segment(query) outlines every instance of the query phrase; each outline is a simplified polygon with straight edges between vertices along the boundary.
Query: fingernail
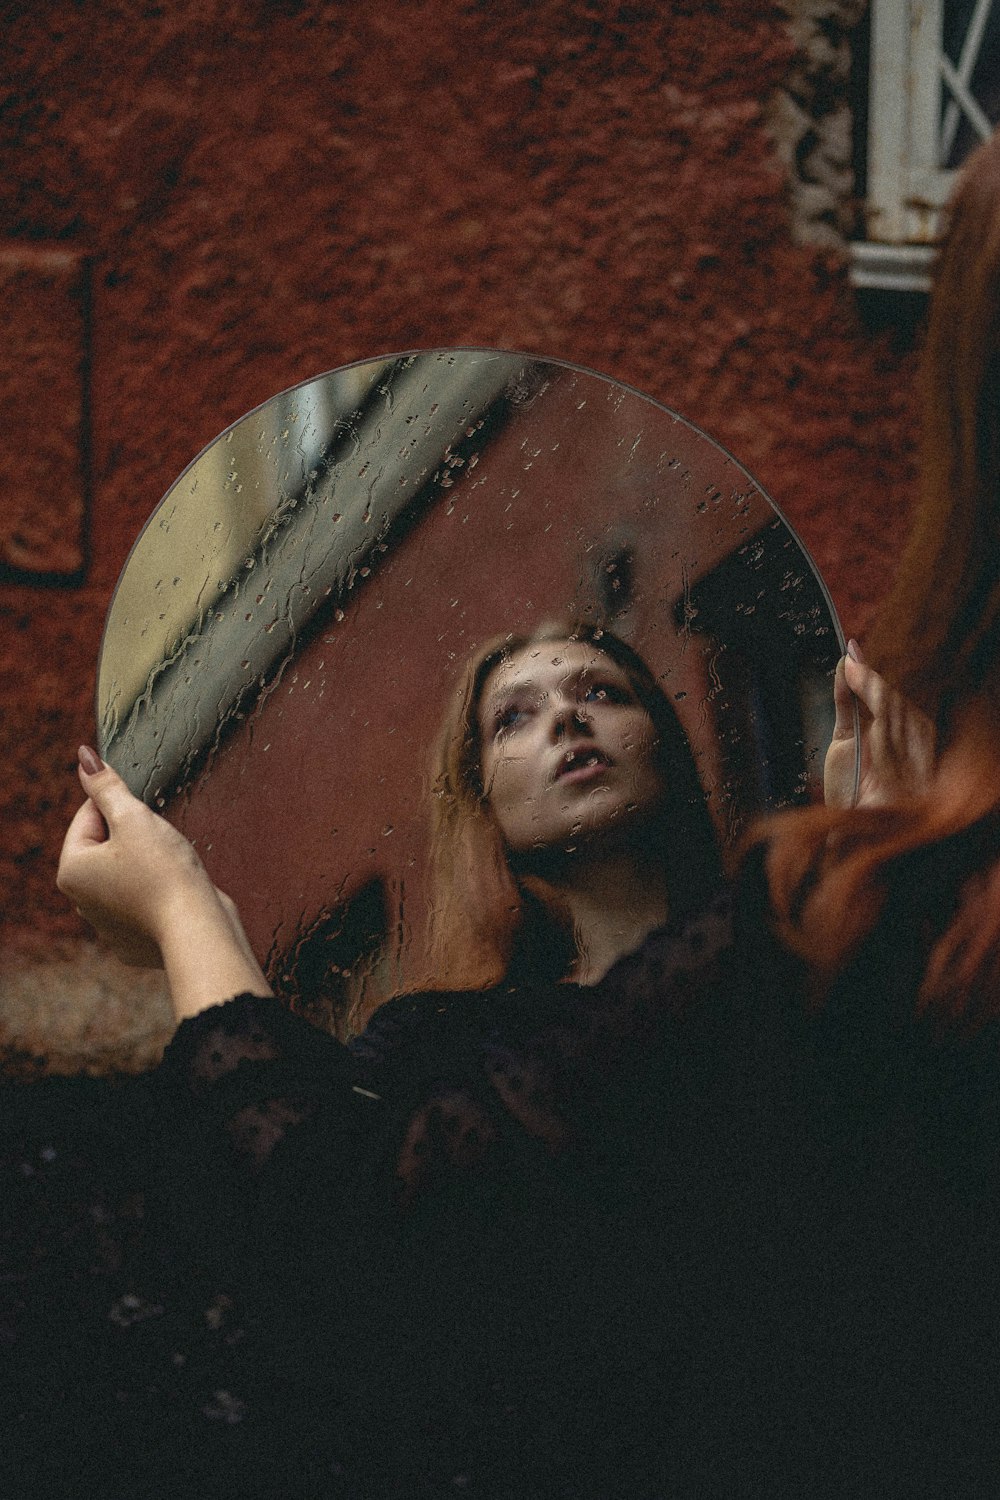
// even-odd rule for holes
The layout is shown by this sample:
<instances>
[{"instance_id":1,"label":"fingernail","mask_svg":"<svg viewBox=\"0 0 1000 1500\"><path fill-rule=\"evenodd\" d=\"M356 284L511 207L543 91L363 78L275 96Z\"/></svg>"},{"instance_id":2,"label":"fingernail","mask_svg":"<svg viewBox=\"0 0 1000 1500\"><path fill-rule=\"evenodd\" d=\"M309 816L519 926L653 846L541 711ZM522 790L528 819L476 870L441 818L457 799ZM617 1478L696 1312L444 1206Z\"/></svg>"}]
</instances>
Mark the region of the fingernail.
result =
<instances>
[{"instance_id":1,"label":"fingernail","mask_svg":"<svg viewBox=\"0 0 1000 1500\"><path fill-rule=\"evenodd\" d=\"M856 662L860 662L861 658L860 648L854 638L849 638L847 645L847 654Z\"/></svg>"},{"instance_id":2,"label":"fingernail","mask_svg":"<svg viewBox=\"0 0 1000 1500\"><path fill-rule=\"evenodd\" d=\"M97 774L104 769L104 764L95 751L87 745L81 745L78 750L78 761L85 773L92 775Z\"/></svg>"}]
</instances>

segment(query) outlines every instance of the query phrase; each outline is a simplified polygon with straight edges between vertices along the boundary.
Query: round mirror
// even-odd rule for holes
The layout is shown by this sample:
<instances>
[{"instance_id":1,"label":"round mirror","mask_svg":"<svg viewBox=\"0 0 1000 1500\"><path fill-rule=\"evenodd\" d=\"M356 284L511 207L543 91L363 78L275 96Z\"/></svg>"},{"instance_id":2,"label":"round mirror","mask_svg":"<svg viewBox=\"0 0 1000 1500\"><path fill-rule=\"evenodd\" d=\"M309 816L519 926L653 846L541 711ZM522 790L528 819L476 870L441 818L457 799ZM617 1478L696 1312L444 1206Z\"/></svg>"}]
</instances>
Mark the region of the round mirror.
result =
<instances>
[{"instance_id":1,"label":"round mirror","mask_svg":"<svg viewBox=\"0 0 1000 1500\"><path fill-rule=\"evenodd\" d=\"M582 368L501 351L456 349L408 354L351 365L283 392L232 425L192 462L157 507L128 558L108 614L98 673L99 747L137 793L162 810L197 844L216 883L236 899L252 943L279 991L342 1034L421 963L434 746L469 661L488 640L570 618L613 633L639 651L671 701L687 735L721 843L729 849L757 812L817 798L833 719L831 678L844 643L828 594L795 534L745 470L707 436L648 397Z\"/></svg>"}]
</instances>

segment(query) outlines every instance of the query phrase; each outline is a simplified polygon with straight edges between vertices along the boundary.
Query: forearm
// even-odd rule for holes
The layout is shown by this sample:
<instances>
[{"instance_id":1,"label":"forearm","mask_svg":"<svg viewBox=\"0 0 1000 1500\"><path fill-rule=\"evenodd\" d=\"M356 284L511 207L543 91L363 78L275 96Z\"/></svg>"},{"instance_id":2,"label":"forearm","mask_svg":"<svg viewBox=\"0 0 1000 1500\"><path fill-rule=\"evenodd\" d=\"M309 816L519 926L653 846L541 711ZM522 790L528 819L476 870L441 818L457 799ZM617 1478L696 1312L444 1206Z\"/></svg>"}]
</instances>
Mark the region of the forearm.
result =
<instances>
[{"instance_id":1,"label":"forearm","mask_svg":"<svg viewBox=\"0 0 1000 1500\"><path fill-rule=\"evenodd\" d=\"M164 925L159 943L175 1017L180 1022L244 992L270 997L272 991L252 952L233 904L207 882L186 892L177 898Z\"/></svg>"}]
</instances>

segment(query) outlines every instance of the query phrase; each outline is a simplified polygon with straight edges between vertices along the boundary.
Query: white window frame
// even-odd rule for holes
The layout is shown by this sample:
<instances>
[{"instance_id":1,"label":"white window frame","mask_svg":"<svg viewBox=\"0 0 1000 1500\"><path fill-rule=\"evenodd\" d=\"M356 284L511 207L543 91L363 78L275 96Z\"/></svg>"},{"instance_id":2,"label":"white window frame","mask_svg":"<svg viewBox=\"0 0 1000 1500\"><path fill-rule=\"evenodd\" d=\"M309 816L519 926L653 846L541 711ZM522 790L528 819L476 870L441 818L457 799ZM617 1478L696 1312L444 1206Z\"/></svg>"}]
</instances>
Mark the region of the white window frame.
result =
<instances>
[{"instance_id":1,"label":"white window frame","mask_svg":"<svg viewBox=\"0 0 1000 1500\"><path fill-rule=\"evenodd\" d=\"M942 209L950 194L955 172L939 165L949 154L954 134L963 115L984 140L994 129L968 87L991 6L999 0L977 0L957 66L943 52L944 0L871 0L870 94L866 239L852 245L852 280L856 286L901 291L926 291Z\"/></svg>"}]
</instances>

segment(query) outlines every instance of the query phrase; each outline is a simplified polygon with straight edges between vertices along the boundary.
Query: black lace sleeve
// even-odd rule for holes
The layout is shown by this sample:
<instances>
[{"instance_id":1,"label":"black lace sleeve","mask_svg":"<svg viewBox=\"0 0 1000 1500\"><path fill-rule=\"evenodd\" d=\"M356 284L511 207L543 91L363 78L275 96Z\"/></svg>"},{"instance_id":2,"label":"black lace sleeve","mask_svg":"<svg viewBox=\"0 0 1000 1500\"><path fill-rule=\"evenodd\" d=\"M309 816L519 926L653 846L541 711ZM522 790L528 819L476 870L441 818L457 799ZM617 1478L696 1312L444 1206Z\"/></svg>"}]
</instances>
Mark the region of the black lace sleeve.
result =
<instances>
[{"instance_id":1,"label":"black lace sleeve","mask_svg":"<svg viewBox=\"0 0 1000 1500\"><path fill-rule=\"evenodd\" d=\"M344 1046L290 1013L274 1000L245 994L182 1023L168 1049L158 1076L164 1093L189 1099L203 1120L203 1130L213 1126L235 1162L252 1170L265 1167L295 1127L341 1126L349 1134L377 1101L372 1090L363 1088L361 1071Z\"/></svg>"}]
</instances>

